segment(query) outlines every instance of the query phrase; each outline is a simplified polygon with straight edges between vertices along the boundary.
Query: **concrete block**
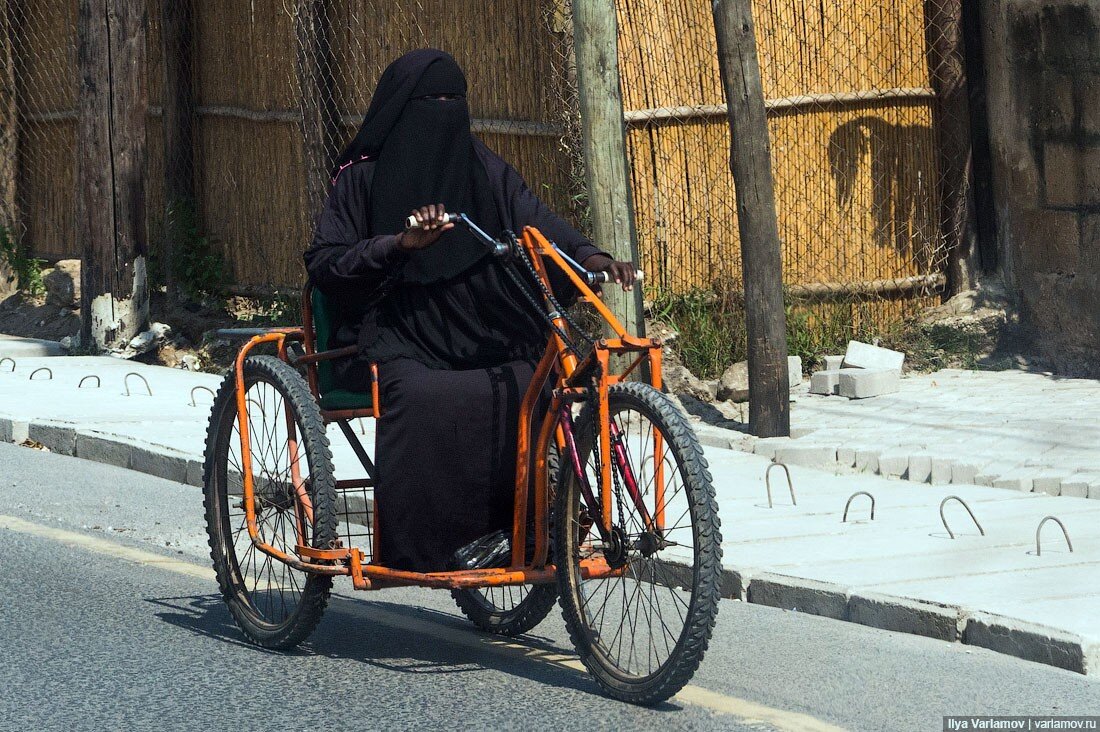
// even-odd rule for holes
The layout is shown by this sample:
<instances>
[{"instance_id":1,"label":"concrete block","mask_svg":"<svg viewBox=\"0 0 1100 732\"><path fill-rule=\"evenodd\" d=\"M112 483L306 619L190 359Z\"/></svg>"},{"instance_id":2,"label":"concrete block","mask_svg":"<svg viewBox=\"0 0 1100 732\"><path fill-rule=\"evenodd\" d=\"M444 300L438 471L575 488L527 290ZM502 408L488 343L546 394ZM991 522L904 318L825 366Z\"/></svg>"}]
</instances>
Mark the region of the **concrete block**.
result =
<instances>
[{"instance_id":1,"label":"concrete block","mask_svg":"<svg viewBox=\"0 0 1100 732\"><path fill-rule=\"evenodd\" d=\"M92 434L76 433L74 456L85 459L129 469L131 465L132 446L127 443Z\"/></svg>"},{"instance_id":2,"label":"concrete block","mask_svg":"<svg viewBox=\"0 0 1100 732\"><path fill-rule=\"evenodd\" d=\"M802 612L842 620L847 619L848 594L844 588L828 583L765 572L752 577L748 587L747 596L749 602L756 604Z\"/></svg>"},{"instance_id":3,"label":"concrete block","mask_svg":"<svg viewBox=\"0 0 1100 732\"><path fill-rule=\"evenodd\" d=\"M28 425L27 438L40 443L56 454L73 455L75 447L75 429L69 426L32 423Z\"/></svg>"},{"instance_id":4,"label":"concrete block","mask_svg":"<svg viewBox=\"0 0 1100 732\"><path fill-rule=\"evenodd\" d=\"M131 469L150 475L180 483L187 483L187 457L177 454L170 454L162 450L158 451L148 448L135 446L132 450L131 461Z\"/></svg>"},{"instance_id":5,"label":"concrete block","mask_svg":"<svg viewBox=\"0 0 1100 732\"><path fill-rule=\"evenodd\" d=\"M855 341L850 341L843 362L844 366L868 369L890 369L900 372L904 363L904 354L899 352Z\"/></svg>"},{"instance_id":6,"label":"concrete block","mask_svg":"<svg viewBox=\"0 0 1100 732\"><path fill-rule=\"evenodd\" d=\"M203 462L198 460L188 460L186 467L186 478L184 482L189 485L203 488Z\"/></svg>"},{"instance_id":7,"label":"concrete block","mask_svg":"<svg viewBox=\"0 0 1100 732\"><path fill-rule=\"evenodd\" d=\"M959 637L959 609L915 600L874 593L853 593L849 600L849 621L881 629L920 635L954 643Z\"/></svg>"},{"instance_id":8,"label":"concrete block","mask_svg":"<svg viewBox=\"0 0 1100 732\"><path fill-rule=\"evenodd\" d=\"M857 450L853 447L838 447L836 453L836 461L838 465L847 468L853 467L856 463L856 456Z\"/></svg>"},{"instance_id":9,"label":"concrete block","mask_svg":"<svg viewBox=\"0 0 1100 732\"><path fill-rule=\"evenodd\" d=\"M932 464L932 460L931 456L924 454L914 454L909 456L906 478L911 481L921 483L929 482L931 476Z\"/></svg>"},{"instance_id":10,"label":"concrete block","mask_svg":"<svg viewBox=\"0 0 1100 732\"><path fill-rule=\"evenodd\" d=\"M969 463L956 462L951 465L951 483L956 484L974 484L976 478L980 471L980 467Z\"/></svg>"},{"instance_id":11,"label":"concrete block","mask_svg":"<svg viewBox=\"0 0 1100 732\"><path fill-rule=\"evenodd\" d=\"M813 394L828 395L837 395L839 386L840 370L833 370L819 371L812 374L811 379L809 392Z\"/></svg>"},{"instance_id":12,"label":"concrete block","mask_svg":"<svg viewBox=\"0 0 1100 732\"><path fill-rule=\"evenodd\" d=\"M963 636L964 643L989 649L1001 653L1054 666L1079 673L1085 673L1091 668L1094 674L1100 661L1100 644L1084 639L1079 635L1034 624L1025 621L984 613L975 613L966 618Z\"/></svg>"},{"instance_id":13,"label":"concrete block","mask_svg":"<svg viewBox=\"0 0 1100 732\"><path fill-rule=\"evenodd\" d=\"M839 377L838 394L853 399L869 398L898 391L900 387L900 371L888 369L852 369L843 371Z\"/></svg>"},{"instance_id":14,"label":"concrete block","mask_svg":"<svg viewBox=\"0 0 1100 732\"><path fill-rule=\"evenodd\" d=\"M819 444L803 445L793 444L777 448L774 460L790 465L797 465L814 468L831 469L835 468L837 451L835 447L823 446Z\"/></svg>"},{"instance_id":15,"label":"concrete block","mask_svg":"<svg viewBox=\"0 0 1100 732\"><path fill-rule=\"evenodd\" d=\"M908 452L892 450L888 450L878 455L878 471L880 475L889 478L900 478L908 472L909 456Z\"/></svg>"},{"instance_id":16,"label":"concrete block","mask_svg":"<svg viewBox=\"0 0 1100 732\"><path fill-rule=\"evenodd\" d=\"M802 383L803 369L801 357L797 356L788 356L788 372L789 388L794 388Z\"/></svg>"},{"instance_id":17,"label":"concrete block","mask_svg":"<svg viewBox=\"0 0 1100 732\"><path fill-rule=\"evenodd\" d=\"M786 437L774 437L772 438L766 438L758 439L753 445L753 453L771 459L775 458L776 452L779 447L791 444L791 439Z\"/></svg>"},{"instance_id":18,"label":"concrete block","mask_svg":"<svg viewBox=\"0 0 1100 732\"><path fill-rule=\"evenodd\" d=\"M954 459L937 458L933 458L931 466L930 483L934 485L945 485L952 482L952 477L953 467L955 463Z\"/></svg>"},{"instance_id":19,"label":"concrete block","mask_svg":"<svg viewBox=\"0 0 1100 732\"><path fill-rule=\"evenodd\" d=\"M823 357L825 366L824 370L828 371L833 370L838 370L842 368L844 359L844 355L830 355Z\"/></svg>"},{"instance_id":20,"label":"concrete block","mask_svg":"<svg viewBox=\"0 0 1100 732\"><path fill-rule=\"evenodd\" d=\"M1061 494L1061 485L1067 476L1065 471L1061 472L1049 471L1039 471L1034 474L1032 481L1032 491L1038 493L1045 493L1049 495L1056 496Z\"/></svg>"},{"instance_id":21,"label":"concrete block","mask_svg":"<svg viewBox=\"0 0 1100 732\"><path fill-rule=\"evenodd\" d=\"M880 469L879 451L872 449L857 449L855 457L855 467L858 472L878 473Z\"/></svg>"},{"instance_id":22,"label":"concrete block","mask_svg":"<svg viewBox=\"0 0 1100 732\"><path fill-rule=\"evenodd\" d=\"M1087 498L1089 493L1090 484L1095 484L1100 486L1100 475L1092 474L1074 474L1063 479L1059 487L1059 494L1063 496Z\"/></svg>"},{"instance_id":23,"label":"concrete block","mask_svg":"<svg viewBox=\"0 0 1100 732\"><path fill-rule=\"evenodd\" d=\"M1029 492L1032 490L1032 483L1035 469L1018 469L1008 471L992 480L993 487Z\"/></svg>"},{"instance_id":24,"label":"concrete block","mask_svg":"<svg viewBox=\"0 0 1100 732\"><path fill-rule=\"evenodd\" d=\"M67 351L61 343L53 341L4 335L0 335L0 358L6 357L15 359L57 356L65 355ZM6 364L4 368L9 368L11 364Z\"/></svg>"}]
</instances>

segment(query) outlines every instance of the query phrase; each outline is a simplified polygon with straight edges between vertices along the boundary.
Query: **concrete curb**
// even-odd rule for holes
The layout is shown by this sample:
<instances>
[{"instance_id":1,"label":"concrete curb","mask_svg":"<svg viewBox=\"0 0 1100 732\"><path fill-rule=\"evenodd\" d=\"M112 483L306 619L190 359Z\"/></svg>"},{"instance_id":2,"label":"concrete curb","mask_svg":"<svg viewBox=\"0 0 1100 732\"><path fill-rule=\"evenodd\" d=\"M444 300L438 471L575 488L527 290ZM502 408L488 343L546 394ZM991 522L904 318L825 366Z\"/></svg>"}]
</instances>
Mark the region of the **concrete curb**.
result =
<instances>
[{"instance_id":1,"label":"concrete curb","mask_svg":"<svg viewBox=\"0 0 1100 732\"><path fill-rule=\"evenodd\" d=\"M996 469L991 466L982 468L965 459L938 456L921 447L894 446L880 449L860 444L836 444L836 440L823 440L810 433L801 437L756 438L747 434L707 424L694 423L693 426L702 445L745 452L788 464L840 472L866 473L923 484L943 485L948 484L982 485L1027 492L1044 492L1050 495L1065 495L1100 499L1100 474L1093 470L1084 470L1074 473L1064 472L1058 475L1050 469L1039 466Z\"/></svg>"},{"instance_id":2,"label":"concrete curb","mask_svg":"<svg viewBox=\"0 0 1100 732\"><path fill-rule=\"evenodd\" d=\"M967 644L1085 674L1100 674L1100 643L1066 632L1010 618L917 600L855 590L838 585L750 568L723 567L720 589L722 597L840 620L882 629ZM163 447L133 442L126 438L55 423L31 423L0 417L0 441L20 443L27 439L36 440L55 453L113 465L201 488L203 462L192 456ZM727 449L742 449L741 444L752 444L753 438L735 434L716 444L714 436L699 435L704 444ZM823 452L807 453L815 462Z\"/></svg>"}]
</instances>

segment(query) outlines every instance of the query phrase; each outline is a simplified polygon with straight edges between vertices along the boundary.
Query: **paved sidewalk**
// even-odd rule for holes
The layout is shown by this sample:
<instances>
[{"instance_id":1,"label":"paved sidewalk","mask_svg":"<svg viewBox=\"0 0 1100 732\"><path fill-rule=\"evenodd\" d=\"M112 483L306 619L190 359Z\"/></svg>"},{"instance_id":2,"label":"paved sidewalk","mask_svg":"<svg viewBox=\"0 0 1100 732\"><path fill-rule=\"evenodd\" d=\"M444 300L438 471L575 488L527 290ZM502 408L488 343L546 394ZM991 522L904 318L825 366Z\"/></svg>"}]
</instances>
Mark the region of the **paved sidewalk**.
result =
<instances>
[{"instance_id":1,"label":"paved sidewalk","mask_svg":"<svg viewBox=\"0 0 1100 732\"><path fill-rule=\"evenodd\" d=\"M791 505L781 468L772 469L774 507L768 508L764 471L772 464L768 456L727 449L729 431L702 426L724 526L725 595L775 606L953 642L964 642L1084 673L1100 675L1100 501L968 484L924 485L846 472L836 463L836 447L822 435L838 439L859 434L874 451L877 437L891 445L913 442L948 457L947 449L980 437L983 454L1010 458L1025 468L1032 457L1064 460L1082 470L1092 468L1086 447L1094 441L1087 413L1079 404L1096 382L1061 381L1031 374L968 374L966 371L905 379L901 394L860 403L800 397L795 405L795 424L828 417L830 426L793 441L735 440L764 452L774 452L789 461L798 505ZM106 462L198 486L211 393L221 380L217 376L141 365L109 358L18 358L14 372L0 366L0 440L35 439L55 452ZM359 477L358 463L335 426L330 433L339 477ZM818 458L834 450L834 458L819 461L823 469L796 464L799 452L812 438L820 441ZM940 522L940 503L948 494L963 497L986 532L983 537L960 504L950 501L944 509L955 539ZM1046 515L1060 517L1073 541L1072 554L1053 520L1044 529L1041 556L1036 553L1035 529ZM874 496L874 520L870 520L869 498L860 495L852 501L847 522L841 520L849 495L864 490ZM992 424L1002 399L1022 416ZM929 399L921 379L941 387L947 397ZM368 446L373 440L370 420L362 424ZM927 435L927 442L915 442L913 434ZM149 396L136 372L149 382ZM895 433L905 433L905 440L889 440Z\"/></svg>"},{"instance_id":2,"label":"paved sidewalk","mask_svg":"<svg viewBox=\"0 0 1100 732\"><path fill-rule=\"evenodd\" d=\"M899 392L860 401L809 394L806 382L792 394L792 431L797 437L759 440L727 429L706 426L700 430L711 444L727 445L792 464L870 473L922 483L981 485L1066 496L1100 498L1100 420L1092 419L1091 406L1100 403L1100 382L1017 371L987 372L946 369L936 373L904 376Z\"/></svg>"}]
</instances>

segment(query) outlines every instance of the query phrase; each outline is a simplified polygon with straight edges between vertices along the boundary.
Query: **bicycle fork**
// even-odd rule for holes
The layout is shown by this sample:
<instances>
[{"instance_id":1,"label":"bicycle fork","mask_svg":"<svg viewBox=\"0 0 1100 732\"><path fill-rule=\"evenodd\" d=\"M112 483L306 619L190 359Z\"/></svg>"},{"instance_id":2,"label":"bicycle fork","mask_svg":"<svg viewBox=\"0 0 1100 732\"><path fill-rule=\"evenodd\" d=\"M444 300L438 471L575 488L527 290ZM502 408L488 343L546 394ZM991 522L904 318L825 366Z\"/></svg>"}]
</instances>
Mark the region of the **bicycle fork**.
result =
<instances>
[{"instance_id":1,"label":"bicycle fork","mask_svg":"<svg viewBox=\"0 0 1100 732\"><path fill-rule=\"evenodd\" d=\"M604 516L583 465L576 444L574 423L569 403L561 404L559 423L562 429L566 448L574 475L578 482L589 515L594 521L602 541L609 544L613 542L612 522L610 516ZM661 529L655 525L644 503L633 468L630 463L621 432L615 423L609 422L608 428L610 432L613 469L617 469L632 502L639 515L646 530L655 533L660 539ZM599 445L593 445L593 450L599 450ZM620 527L621 531L625 531L625 527Z\"/></svg>"}]
</instances>

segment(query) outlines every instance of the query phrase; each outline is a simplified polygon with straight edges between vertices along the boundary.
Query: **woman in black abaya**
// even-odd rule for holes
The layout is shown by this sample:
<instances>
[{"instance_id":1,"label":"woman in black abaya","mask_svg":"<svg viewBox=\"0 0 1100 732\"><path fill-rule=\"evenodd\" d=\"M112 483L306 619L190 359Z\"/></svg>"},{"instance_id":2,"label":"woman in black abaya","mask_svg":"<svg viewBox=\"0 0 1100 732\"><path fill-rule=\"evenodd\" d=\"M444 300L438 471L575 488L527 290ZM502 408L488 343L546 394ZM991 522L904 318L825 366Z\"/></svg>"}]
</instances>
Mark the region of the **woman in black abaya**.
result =
<instances>
[{"instance_id":1,"label":"woman in black abaya","mask_svg":"<svg viewBox=\"0 0 1100 732\"><path fill-rule=\"evenodd\" d=\"M332 302L338 320L331 348L358 344L359 355L334 364L339 381L347 389L369 391L369 363L378 362L383 413L377 430L377 500L381 540L379 561L390 567L432 572L449 568L455 550L512 523L518 408L546 342L544 323L528 306L497 260L467 231L442 222L444 212L464 212L490 235L534 225L590 271L607 271L627 289L635 282L633 265L614 261L547 209L530 191L517 172L471 134L464 75L450 54L427 48L407 54L389 66L381 77L362 127L339 161L331 194L305 258L310 279ZM404 231L404 221L413 214L422 227Z\"/></svg>"}]
</instances>

